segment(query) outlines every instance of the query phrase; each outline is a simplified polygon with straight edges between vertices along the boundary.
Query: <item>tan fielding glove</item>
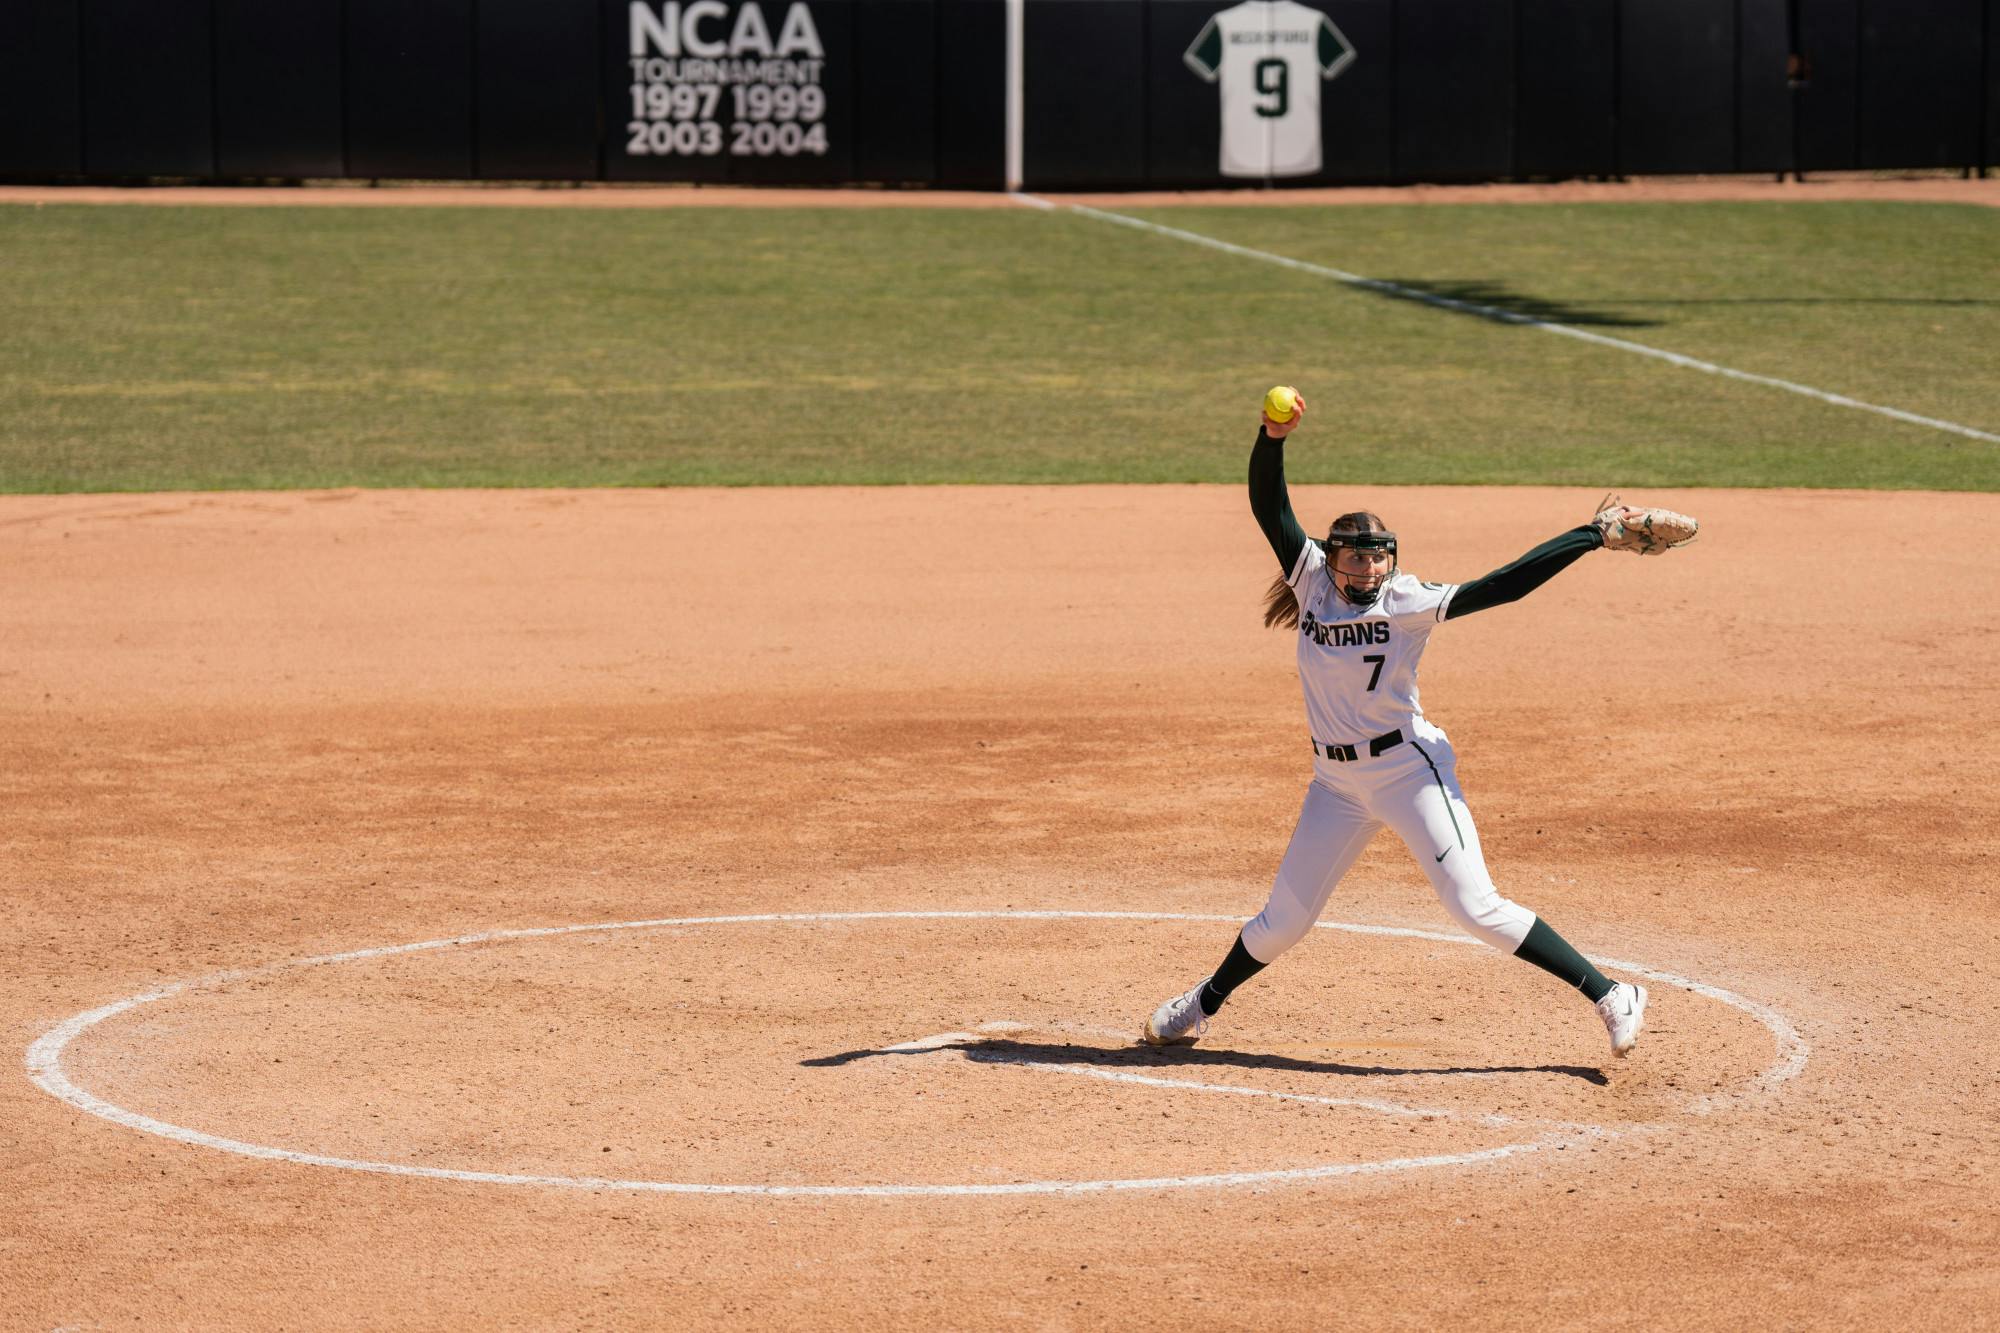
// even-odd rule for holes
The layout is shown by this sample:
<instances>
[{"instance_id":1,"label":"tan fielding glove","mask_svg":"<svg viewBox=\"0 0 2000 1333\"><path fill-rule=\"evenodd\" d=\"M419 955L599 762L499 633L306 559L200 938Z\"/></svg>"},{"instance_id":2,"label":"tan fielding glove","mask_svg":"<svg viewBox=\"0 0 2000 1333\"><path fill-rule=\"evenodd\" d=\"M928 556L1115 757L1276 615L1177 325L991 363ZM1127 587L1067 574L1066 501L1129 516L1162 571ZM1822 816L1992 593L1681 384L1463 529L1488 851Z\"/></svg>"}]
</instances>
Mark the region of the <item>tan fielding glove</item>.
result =
<instances>
[{"instance_id":1,"label":"tan fielding glove","mask_svg":"<svg viewBox=\"0 0 2000 1333\"><path fill-rule=\"evenodd\" d=\"M1694 540L1699 530L1697 519L1662 508L1636 509L1623 505L1616 494L1605 496L1592 522L1603 535L1605 549L1628 551L1649 555L1686 545Z\"/></svg>"}]
</instances>

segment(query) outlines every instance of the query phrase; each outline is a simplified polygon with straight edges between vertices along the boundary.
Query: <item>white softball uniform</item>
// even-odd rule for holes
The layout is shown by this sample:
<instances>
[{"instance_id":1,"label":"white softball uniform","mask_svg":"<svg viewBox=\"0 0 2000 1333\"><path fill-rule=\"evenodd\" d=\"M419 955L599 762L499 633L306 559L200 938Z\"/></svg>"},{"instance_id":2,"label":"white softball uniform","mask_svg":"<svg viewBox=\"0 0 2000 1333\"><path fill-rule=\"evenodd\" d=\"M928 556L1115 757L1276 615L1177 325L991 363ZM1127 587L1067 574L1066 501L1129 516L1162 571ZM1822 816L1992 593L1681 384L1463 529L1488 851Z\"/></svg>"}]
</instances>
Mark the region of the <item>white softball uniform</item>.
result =
<instances>
[{"instance_id":1,"label":"white softball uniform","mask_svg":"<svg viewBox=\"0 0 2000 1333\"><path fill-rule=\"evenodd\" d=\"M1333 889L1380 827L1389 826L1410 849L1449 913L1465 930L1509 954L1518 948L1535 921L1534 914L1499 894L1487 872L1474 825L1455 774L1455 754L1445 733L1422 715L1417 684L1418 664L1431 632L1446 618L1457 586L1425 583L1400 571L1387 580L1373 606L1353 605L1335 589L1320 543L1308 541L1287 577L1300 605L1298 664L1314 751L1314 776L1266 906L1241 932L1245 949L1266 965L1305 936L1324 908Z\"/></svg>"}]
</instances>

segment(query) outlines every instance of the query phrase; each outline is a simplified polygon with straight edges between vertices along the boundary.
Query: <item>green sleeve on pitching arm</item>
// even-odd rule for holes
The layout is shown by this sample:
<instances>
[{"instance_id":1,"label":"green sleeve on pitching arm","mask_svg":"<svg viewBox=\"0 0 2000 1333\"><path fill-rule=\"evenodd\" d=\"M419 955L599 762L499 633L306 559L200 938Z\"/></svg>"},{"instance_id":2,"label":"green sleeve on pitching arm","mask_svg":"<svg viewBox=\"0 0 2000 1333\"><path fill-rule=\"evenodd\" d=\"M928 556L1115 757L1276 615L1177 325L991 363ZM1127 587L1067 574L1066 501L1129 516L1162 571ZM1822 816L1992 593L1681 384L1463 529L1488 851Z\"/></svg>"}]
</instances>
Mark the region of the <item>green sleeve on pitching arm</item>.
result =
<instances>
[{"instance_id":1,"label":"green sleeve on pitching arm","mask_svg":"<svg viewBox=\"0 0 2000 1333\"><path fill-rule=\"evenodd\" d=\"M1308 539L1290 507L1284 472L1282 441L1272 439L1261 430L1250 459L1248 482L1252 512L1272 547L1286 576L1291 575Z\"/></svg>"},{"instance_id":2,"label":"green sleeve on pitching arm","mask_svg":"<svg viewBox=\"0 0 2000 1333\"><path fill-rule=\"evenodd\" d=\"M1452 595L1445 619L1450 620L1479 611L1518 600L1547 581L1582 555L1603 545L1602 535L1594 525L1586 524L1543 543L1508 565L1462 586Z\"/></svg>"}]
</instances>

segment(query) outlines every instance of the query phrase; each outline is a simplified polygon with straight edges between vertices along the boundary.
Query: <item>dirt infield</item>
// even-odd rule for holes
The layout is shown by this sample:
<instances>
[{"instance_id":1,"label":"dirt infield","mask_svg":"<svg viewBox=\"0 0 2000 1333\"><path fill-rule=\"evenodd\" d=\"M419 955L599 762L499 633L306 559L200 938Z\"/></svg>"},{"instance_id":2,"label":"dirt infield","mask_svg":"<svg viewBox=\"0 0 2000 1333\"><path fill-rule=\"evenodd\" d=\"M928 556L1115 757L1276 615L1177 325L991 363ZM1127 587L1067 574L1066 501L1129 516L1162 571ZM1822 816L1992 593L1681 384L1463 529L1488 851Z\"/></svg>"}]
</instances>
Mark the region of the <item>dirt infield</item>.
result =
<instances>
[{"instance_id":1,"label":"dirt infield","mask_svg":"<svg viewBox=\"0 0 2000 1333\"><path fill-rule=\"evenodd\" d=\"M131 204L237 206L436 206L622 209L699 207L848 208L997 208L1021 206L1015 197L1001 192L912 189L811 189L681 185L650 187L539 187L341 182L307 188L267 187L0 186L0 203ZM1761 176L1631 179L1626 181L1206 191L1040 194L1036 198L1105 208L1186 205L1294 206L1392 204L1775 201L1780 202L1879 201L1964 203L2000 208L2000 180L1933 176L1879 178L1834 175L1787 181Z\"/></svg>"},{"instance_id":2,"label":"dirt infield","mask_svg":"<svg viewBox=\"0 0 2000 1333\"><path fill-rule=\"evenodd\" d=\"M1323 930L1240 993L1193 1052L1143 1052L1126 1037L1155 1002L1202 974L1261 900L1310 772L1287 638L1255 623L1269 556L1235 487L90 496L0 498L0 755L7 802L4 1029L18 1072L0 1086L0 1175L13 1206L0 1237L0 1324L10 1327L1230 1326L1516 1324L1616 1327L1982 1326L2000 1321L1995 1194L1996 802L1981 741L2000 718L1994 496L1695 492L1646 495L1704 517L1702 542L1659 561L1592 555L1526 601L1440 630L1426 664L1426 704L1454 737L1496 879L1590 952L1649 968L1655 1008L1634 1058L1613 1062L1589 1006L1531 968L1459 941L1402 847L1381 837L1336 897ZM1578 519L1597 497L1565 490L1298 490L1307 526L1359 503L1389 516L1419 574L1469 578ZM237 970L86 1023L87 1010Z\"/></svg>"}]
</instances>

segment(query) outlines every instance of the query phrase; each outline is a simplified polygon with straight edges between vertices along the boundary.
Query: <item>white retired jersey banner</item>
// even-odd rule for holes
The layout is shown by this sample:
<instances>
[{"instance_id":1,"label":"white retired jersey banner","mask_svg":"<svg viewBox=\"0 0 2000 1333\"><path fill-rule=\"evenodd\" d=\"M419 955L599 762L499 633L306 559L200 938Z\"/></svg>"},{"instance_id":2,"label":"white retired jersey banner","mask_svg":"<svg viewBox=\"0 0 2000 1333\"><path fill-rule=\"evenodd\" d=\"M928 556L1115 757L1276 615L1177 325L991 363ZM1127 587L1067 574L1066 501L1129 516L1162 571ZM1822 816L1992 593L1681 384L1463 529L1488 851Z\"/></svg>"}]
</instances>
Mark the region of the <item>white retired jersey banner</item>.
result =
<instances>
[{"instance_id":1,"label":"white retired jersey banner","mask_svg":"<svg viewBox=\"0 0 2000 1333\"><path fill-rule=\"evenodd\" d=\"M1320 82L1334 78L1356 59L1356 51L1325 13L1290 0L1245 0L1212 16L1183 57L1190 68L1207 82L1219 84L1221 127L1220 171L1224 176L1261 178L1318 174L1322 166Z\"/></svg>"},{"instance_id":2,"label":"white retired jersey banner","mask_svg":"<svg viewBox=\"0 0 2000 1333\"><path fill-rule=\"evenodd\" d=\"M1350 604L1334 587L1323 547L1309 540L1289 580L1301 606L1297 663L1313 740L1328 745L1364 743L1399 728L1407 739L1418 739L1421 710L1417 680L1418 663L1430 633L1444 618L1456 585L1426 583L1400 571L1386 582L1373 606Z\"/></svg>"}]
</instances>

